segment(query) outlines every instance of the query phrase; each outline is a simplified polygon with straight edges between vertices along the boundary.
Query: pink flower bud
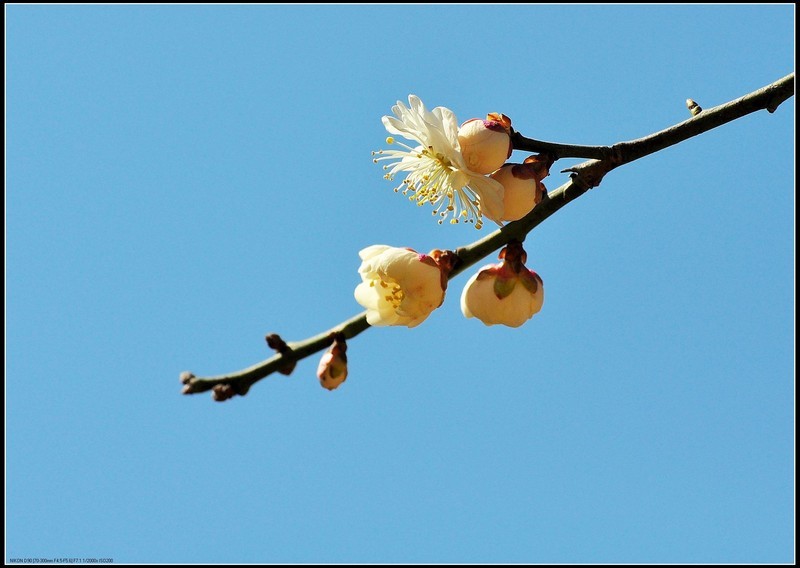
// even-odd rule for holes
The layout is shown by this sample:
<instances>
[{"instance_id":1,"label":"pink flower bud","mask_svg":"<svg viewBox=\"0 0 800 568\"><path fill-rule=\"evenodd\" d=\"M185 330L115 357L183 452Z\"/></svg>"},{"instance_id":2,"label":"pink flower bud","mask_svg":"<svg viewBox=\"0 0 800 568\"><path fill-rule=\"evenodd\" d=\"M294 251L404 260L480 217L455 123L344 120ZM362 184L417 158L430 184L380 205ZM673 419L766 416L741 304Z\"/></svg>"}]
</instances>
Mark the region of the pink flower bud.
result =
<instances>
[{"instance_id":1,"label":"pink flower bud","mask_svg":"<svg viewBox=\"0 0 800 568\"><path fill-rule=\"evenodd\" d=\"M503 185L504 189L503 199L504 203L504 213L501 221L515 221L523 217L532 210L541 199L542 193L539 182L534 177L529 175L523 164L506 164L489 176Z\"/></svg>"},{"instance_id":2,"label":"pink flower bud","mask_svg":"<svg viewBox=\"0 0 800 568\"><path fill-rule=\"evenodd\" d=\"M472 119L465 122L458 130L458 140L462 155L468 169L478 174L488 174L499 168L511 154L513 149L510 137L510 130L511 120L503 115L493 113L488 115L486 120Z\"/></svg>"},{"instance_id":3,"label":"pink flower bud","mask_svg":"<svg viewBox=\"0 0 800 568\"><path fill-rule=\"evenodd\" d=\"M333 345L322 357L318 366L317 373L321 386L329 390L334 390L346 380L348 372L346 351L347 347L343 336L335 336Z\"/></svg>"},{"instance_id":4,"label":"pink flower bud","mask_svg":"<svg viewBox=\"0 0 800 568\"><path fill-rule=\"evenodd\" d=\"M542 155L535 155L528 158L521 164L507 163L489 176L504 187L503 198L503 211L502 221L515 221L527 215L543 198L545 191L544 185L540 182L549 174L549 167L553 161L551 157Z\"/></svg>"}]
</instances>

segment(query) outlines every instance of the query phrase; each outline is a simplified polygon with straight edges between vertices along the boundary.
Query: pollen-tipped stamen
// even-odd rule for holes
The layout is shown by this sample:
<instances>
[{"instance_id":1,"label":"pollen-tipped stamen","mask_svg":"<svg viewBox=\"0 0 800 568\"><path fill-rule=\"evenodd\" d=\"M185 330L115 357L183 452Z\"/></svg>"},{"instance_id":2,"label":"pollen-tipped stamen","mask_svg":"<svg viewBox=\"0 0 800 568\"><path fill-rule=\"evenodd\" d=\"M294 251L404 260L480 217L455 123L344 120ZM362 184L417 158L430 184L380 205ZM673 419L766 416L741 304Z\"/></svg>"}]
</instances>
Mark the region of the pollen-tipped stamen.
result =
<instances>
[{"instance_id":1,"label":"pollen-tipped stamen","mask_svg":"<svg viewBox=\"0 0 800 568\"><path fill-rule=\"evenodd\" d=\"M394 161L382 167L388 172L384 177L391 181L398 172L409 172L401 184L394 188L395 193L400 191L419 206L429 203L434 207L433 215L437 215L442 206L447 206L447 212L442 214L443 218L451 215L453 219L474 222L476 227L482 226L482 216L474 190L468 186L455 187L452 183L456 169L445 155L436 151L431 145L426 148L413 148L388 136L387 143L396 144L406 149L406 151L392 150L381 150L377 152L378 157L373 161L390 160Z\"/></svg>"}]
</instances>

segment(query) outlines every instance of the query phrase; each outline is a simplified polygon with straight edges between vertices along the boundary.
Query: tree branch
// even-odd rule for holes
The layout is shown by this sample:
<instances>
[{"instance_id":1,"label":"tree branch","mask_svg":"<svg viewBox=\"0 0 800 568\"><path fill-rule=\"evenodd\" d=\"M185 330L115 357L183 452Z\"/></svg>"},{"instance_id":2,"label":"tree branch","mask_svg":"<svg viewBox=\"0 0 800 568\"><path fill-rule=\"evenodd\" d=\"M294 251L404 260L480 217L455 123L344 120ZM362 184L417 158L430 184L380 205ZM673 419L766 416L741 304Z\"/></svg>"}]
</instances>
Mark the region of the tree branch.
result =
<instances>
[{"instance_id":1,"label":"tree branch","mask_svg":"<svg viewBox=\"0 0 800 568\"><path fill-rule=\"evenodd\" d=\"M350 339L370 327L366 320L366 310L343 322L327 331L299 342L287 343L289 351L283 354L279 353L268 359L245 369L228 374L205 378L191 377L181 380L185 383L184 394L193 394L207 391L219 384L233 384L238 394L245 394L252 384L265 377L277 371L289 363L300 360L324 349L331 344L331 333L340 332L344 334L345 339Z\"/></svg>"},{"instance_id":2,"label":"tree branch","mask_svg":"<svg viewBox=\"0 0 800 568\"><path fill-rule=\"evenodd\" d=\"M566 158L571 158L603 159L611 156L611 147L607 146L595 146L573 145L541 141L525 137L518 132L513 131L511 137L512 142L514 149L524 151L551 154L555 159Z\"/></svg>"},{"instance_id":3,"label":"tree branch","mask_svg":"<svg viewBox=\"0 0 800 568\"><path fill-rule=\"evenodd\" d=\"M617 143L612 146L585 146L550 143L527 138L516 132L511 133L514 149L549 153L556 158L571 157L591 158L590 160L563 171L571 173L570 180L549 194L528 214L520 220L510 223L481 239L456 250L460 262L448 275L453 278L485 257L514 239L522 241L529 232L567 204L599 184L607 173L616 168L754 112L764 109L771 113L782 103L794 94L794 73L736 100L700 112L695 116L659 132L635 140ZM304 340L287 344L288 350L245 369L228 374L210 377L196 377L187 371L181 374L185 394L193 394L207 391L218 385L231 385L237 394L244 395L253 384L289 364L303 359L328 347L332 343L331 333L340 332L349 340L370 327L366 320L366 312L362 312L326 331Z\"/></svg>"},{"instance_id":4,"label":"tree branch","mask_svg":"<svg viewBox=\"0 0 800 568\"><path fill-rule=\"evenodd\" d=\"M794 94L794 72L773 83L737 99L710 109L703 110L693 117L673 126L645 137L630 141L617 143L611 146L609 156L599 160L591 160L562 171L571 172L583 178L590 188L599 185L605 175L613 169L678 143L754 112L764 109L771 113L775 111L779 105Z\"/></svg>"}]
</instances>

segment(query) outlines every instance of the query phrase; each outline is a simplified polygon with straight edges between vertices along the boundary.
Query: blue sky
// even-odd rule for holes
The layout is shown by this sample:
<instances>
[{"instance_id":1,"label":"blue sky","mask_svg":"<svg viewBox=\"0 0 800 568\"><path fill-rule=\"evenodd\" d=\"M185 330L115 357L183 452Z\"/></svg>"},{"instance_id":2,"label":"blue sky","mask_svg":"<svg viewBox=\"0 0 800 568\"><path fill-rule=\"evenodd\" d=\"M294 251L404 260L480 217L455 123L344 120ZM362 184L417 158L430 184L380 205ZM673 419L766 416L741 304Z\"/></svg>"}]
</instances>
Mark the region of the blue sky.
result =
<instances>
[{"instance_id":1,"label":"blue sky","mask_svg":"<svg viewBox=\"0 0 800 568\"><path fill-rule=\"evenodd\" d=\"M6 558L112 558L117 562L793 562L794 553L794 97L771 115L762 111L621 168L527 236L528 265L543 277L546 295L543 311L519 329L487 327L461 316L458 299L471 271L451 281L445 304L417 329L372 328L349 343L350 378L334 393L319 388L315 356L300 363L292 377L271 376L245 396L218 405L208 395L180 396L179 371L211 375L246 367L269 356L262 336L275 331L291 342L322 331L361 311L353 298L360 248L377 243L428 250L466 245L488 229L436 224L430 214L394 194L369 156L387 136L379 118L410 93L453 110L460 120L503 111L527 137L583 144L608 144L649 134L687 118L686 97L707 108L746 94L794 71L793 6L6 6ZM563 159L545 182L551 190L565 181Z\"/></svg>"}]
</instances>

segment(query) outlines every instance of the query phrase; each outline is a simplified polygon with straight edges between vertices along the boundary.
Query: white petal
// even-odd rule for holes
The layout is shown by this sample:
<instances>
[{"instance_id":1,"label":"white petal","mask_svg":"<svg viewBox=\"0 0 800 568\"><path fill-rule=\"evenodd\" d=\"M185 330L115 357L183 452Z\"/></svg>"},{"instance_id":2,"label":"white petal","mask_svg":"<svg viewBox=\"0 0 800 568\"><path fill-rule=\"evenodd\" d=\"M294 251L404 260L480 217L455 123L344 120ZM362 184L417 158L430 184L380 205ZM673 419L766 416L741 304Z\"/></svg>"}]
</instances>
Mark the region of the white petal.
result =
<instances>
[{"instance_id":1,"label":"white petal","mask_svg":"<svg viewBox=\"0 0 800 568\"><path fill-rule=\"evenodd\" d=\"M378 312L373 310L368 310L366 319L368 323L372 326L384 326L389 324L384 322Z\"/></svg>"},{"instance_id":2,"label":"white petal","mask_svg":"<svg viewBox=\"0 0 800 568\"><path fill-rule=\"evenodd\" d=\"M374 287L365 282L361 282L354 290L354 296L357 302L365 308L369 310L377 310L379 303L379 296Z\"/></svg>"},{"instance_id":3,"label":"white petal","mask_svg":"<svg viewBox=\"0 0 800 568\"><path fill-rule=\"evenodd\" d=\"M424 115L426 109L420 98L416 95L410 94L408 98L410 109L419 115Z\"/></svg>"},{"instance_id":4,"label":"white petal","mask_svg":"<svg viewBox=\"0 0 800 568\"><path fill-rule=\"evenodd\" d=\"M368 260L373 258L379 255L388 249L393 248L387 245L371 245L359 251L359 255L362 260Z\"/></svg>"},{"instance_id":5,"label":"white petal","mask_svg":"<svg viewBox=\"0 0 800 568\"><path fill-rule=\"evenodd\" d=\"M375 270L379 273L387 275L393 279L398 280L398 273L402 273L407 265L417 261L419 254L413 251L396 247L389 247L374 259L375 265Z\"/></svg>"},{"instance_id":6,"label":"white petal","mask_svg":"<svg viewBox=\"0 0 800 568\"><path fill-rule=\"evenodd\" d=\"M423 322L427 317L430 314L426 314L425 316L407 321L405 324L407 327L412 328L417 326Z\"/></svg>"},{"instance_id":7,"label":"white petal","mask_svg":"<svg viewBox=\"0 0 800 568\"><path fill-rule=\"evenodd\" d=\"M450 174L450 178L449 180L452 187L458 189L463 187L469 185L471 178L464 170L459 169L453 170Z\"/></svg>"},{"instance_id":8,"label":"white petal","mask_svg":"<svg viewBox=\"0 0 800 568\"><path fill-rule=\"evenodd\" d=\"M382 302L379 307L378 313L383 325L402 325L403 323L400 316L388 302Z\"/></svg>"},{"instance_id":9,"label":"white petal","mask_svg":"<svg viewBox=\"0 0 800 568\"><path fill-rule=\"evenodd\" d=\"M443 132L447 139L449 145L460 151L460 147L458 139L458 122L454 113L449 109L445 107L437 107L433 112L437 115L442 126Z\"/></svg>"},{"instance_id":10,"label":"white petal","mask_svg":"<svg viewBox=\"0 0 800 568\"><path fill-rule=\"evenodd\" d=\"M470 313L472 317L476 317L486 325L493 325L502 322L497 319L495 315L499 301L494 293L494 278L478 279L476 274L465 289L462 295L462 312L468 317L467 313L464 308Z\"/></svg>"},{"instance_id":11,"label":"white petal","mask_svg":"<svg viewBox=\"0 0 800 568\"><path fill-rule=\"evenodd\" d=\"M389 133L401 136L410 140L413 140L417 142L421 142L420 137L416 131L411 129L403 122L393 117L385 116L381 119L384 126Z\"/></svg>"},{"instance_id":12,"label":"white petal","mask_svg":"<svg viewBox=\"0 0 800 568\"><path fill-rule=\"evenodd\" d=\"M477 175L470 176L469 186L478 196L480 200L480 208L483 215L499 223L503 216L504 208L503 195L504 197L504 188L500 183L488 177Z\"/></svg>"},{"instance_id":13,"label":"white petal","mask_svg":"<svg viewBox=\"0 0 800 568\"><path fill-rule=\"evenodd\" d=\"M474 317L469 305L475 292L471 290L478 277L478 272L476 272L467 282L464 287L460 299L461 309L464 316L470 318Z\"/></svg>"},{"instance_id":14,"label":"white petal","mask_svg":"<svg viewBox=\"0 0 800 568\"><path fill-rule=\"evenodd\" d=\"M511 327L518 327L530 319L541 307L541 303L532 301L535 297L519 282L510 295L497 303L494 316L498 322ZM538 305L537 309L532 309Z\"/></svg>"}]
</instances>

